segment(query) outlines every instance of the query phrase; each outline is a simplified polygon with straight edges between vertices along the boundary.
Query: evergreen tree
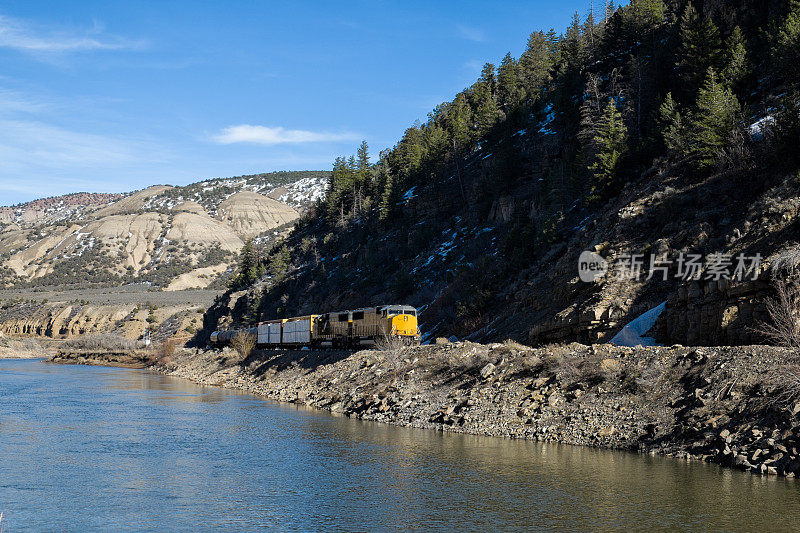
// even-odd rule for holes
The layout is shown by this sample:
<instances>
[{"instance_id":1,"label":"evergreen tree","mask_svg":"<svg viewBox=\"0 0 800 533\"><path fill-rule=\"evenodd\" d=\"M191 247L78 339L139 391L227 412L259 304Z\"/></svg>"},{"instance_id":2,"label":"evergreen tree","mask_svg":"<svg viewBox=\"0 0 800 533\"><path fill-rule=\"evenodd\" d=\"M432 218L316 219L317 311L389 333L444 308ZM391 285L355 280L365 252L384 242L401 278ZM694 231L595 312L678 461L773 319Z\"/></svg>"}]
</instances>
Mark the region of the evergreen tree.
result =
<instances>
[{"instance_id":1,"label":"evergreen tree","mask_svg":"<svg viewBox=\"0 0 800 533\"><path fill-rule=\"evenodd\" d=\"M512 57L510 53L507 53L502 60L498 69L497 84L497 99L500 107L507 115L523 101L525 93L519 63Z\"/></svg>"},{"instance_id":2,"label":"evergreen tree","mask_svg":"<svg viewBox=\"0 0 800 533\"><path fill-rule=\"evenodd\" d=\"M747 52L743 36L740 28L736 26L726 41L725 46L725 64L722 76L725 81L733 85L738 84L746 76L748 68L747 63Z\"/></svg>"},{"instance_id":3,"label":"evergreen tree","mask_svg":"<svg viewBox=\"0 0 800 533\"><path fill-rule=\"evenodd\" d=\"M704 84L698 95L695 114L693 116L690 130L689 149L692 155L697 158L698 165L702 168L712 167L717 161L722 152L729 144L732 131L735 127L739 108L739 104L731 89L720 82L713 68L709 68Z\"/></svg>"},{"instance_id":4,"label":"evergreen tree","mask_svg":"<svg viewBox=\"0 0 800 533\"><path fill-rule=\"evenodd\" d=\"M379 205L379 220L383 221L387 219L392 211L394 191L392 174L387 174L385 185L381 194Z\"/></svg>"},{"instance_id":5,"label":"evergreen tree","mask_svg":"<svg viewBox=\"0 0 800 533\"><path fill-rule=\"evenodd\" d=\"M349 208L352 203L353 177L352 173L347 161L341 157L337 157L334 162L332 171L329 178L329 184L326 205L328 215L331 220L337 220L342 221L349 212Z\"/></svg>"},{"instance_id":6,"label":"evergreen tree","mask_svg":"<svg viewBox=\"0 0 800 533\"><path fill-rule=\"evenodd\" d=\"M465 93L462 92L457 95L452 104L448 107L446 115L446 125L457 150L461 150L467 147L470 143L472 139L472 126L473 120L472 111Z\"/></svg>"},{"instance_id":7,"label":"evergreen tree","mask_svg":"<svg viewBox=\"0 0 800 533\"><path fill-rule=\"evenodd\" d=\"M236 276L231 277L230 288L237 288L246 287L258 280L263 271L261 267L259 258L252 239L248 239L244 244L240 252Z\"/></svg>"},{"instance_id":8,"label":"evergreen tree","mask_svg":"<svg viewBox=\"0 0 800 533\"><path fill-rule=\"evenodd\" d=\"M623 19L625 26L631 30L634 38L642 38L649 31L663 21L665 13L665 8L663 0L631 0L630 4L623 9Z\"/></svg>"},{"instance_id":9,"label":"evergreen tree","mask_svg":"<svg viewBox=\"0 0 800 533\"><path fill-rule=\"evenodd\" d=\"M546 37L548 54L550 58L552 67L560 66L562 62L562 54L561 50L562 40L560 35L552 27L547 33Z\"/></svg>"},{"instance_id":10,"label":"evergreen tree","mask_svg":"<svg viewBox=\"0 0 800 533\"><path fill-rule=\"evenodd\" d=\"M708 69L713 68L719 72L723 59L722 43L719 30L710 18L704 17L699 14L692 3L688 3L680 22L680 35L681 39L680 56L680 66L683 80L687 85L686 90L691 92L700 86Z\"/></svg>"},{"instance_id":11,"label":"evergreen tree","mask_svg":"<svg viewBox=\"0 0 800 533\"><path fill-rule=\"evenodd\" d=\"M371 167L369 159L369 152L367 143L364 139L357 150L355 165L355 190L353 211L360 213L365 208L368 192L370 190L372 183Z\"/></svg>"},{"instance_id":12,"label":"evergreen tree","mask_svg":"<svg viewBox=\"0 0 800 533\"><path fill-rule=\"evenodd\" d=\"M587 56L585 51L587 51L580 22L579 14L577 12L573 14L572 22L565 33L562 47L563 59L567 65L572 66L573 68L581 66Z\"/></svg>"},{"instance_id":13,"label":"evergreen tree","mask_svg":"<svg viewBox=\"0 0 800 533\"><path fill-rule=\"evenodd\" d=\"M473 94L475 113L475 126L477 131L481 136L486 134L493 127L500 117L499 109L497 105L495 97L496 90L496 82L494 72L494 66L488 62L483 67L479 81L473 85Z\"/></svg>"},{"instance_id":14,"label":"evergreen tree","mask_svg":"<svg viewBox=\"0 0 800 533\"><path fill-rule=\"evenodd\" d=\"M779 68L790 83L795 84L800 83L800 0L791 0L788 14L785 19L777 35L777 60Z\"/></svg>"},{"instance_id":15,"label":"evergreen tree","mask_svg":"<svg viewBox=\"0 0 800 533\"><path fill-rule=\"evenodd\" d=\"M598 128L598 133L594 140L597 147L596 162L589 168L593 173L593 182L589 199L598 200L605 198L612 190L618 179L617 173L620 161L627 150L627 131L614 99L609 99Z\"/></svg>"},{"instance_id":16,"label":"evergreen tree","mask_svg":"<svg viewBox=\"0 0 800 533\"><path fill-rule=\"evenodd\" d=\"M659 110L658 124L663 140L665 146L670 154L683 155L686 153L686 133L683 119L673 98L671 93L668 93Z\"/></svg>"},{"instance_id":17,"label":"evergreen tree","mask_svg":"<svg viewBox=\"0 0 800 533\"><path fill-rule=\"evenodd\" d=\"M548 37L540 31L531 34L528 39L526 49L519 59L520 75L522 79L523 88L529 102L533 103L538 100L546 85L550 80L550 72L553 65L553 56L549 48Z\"/></svg>"}]
</instances>

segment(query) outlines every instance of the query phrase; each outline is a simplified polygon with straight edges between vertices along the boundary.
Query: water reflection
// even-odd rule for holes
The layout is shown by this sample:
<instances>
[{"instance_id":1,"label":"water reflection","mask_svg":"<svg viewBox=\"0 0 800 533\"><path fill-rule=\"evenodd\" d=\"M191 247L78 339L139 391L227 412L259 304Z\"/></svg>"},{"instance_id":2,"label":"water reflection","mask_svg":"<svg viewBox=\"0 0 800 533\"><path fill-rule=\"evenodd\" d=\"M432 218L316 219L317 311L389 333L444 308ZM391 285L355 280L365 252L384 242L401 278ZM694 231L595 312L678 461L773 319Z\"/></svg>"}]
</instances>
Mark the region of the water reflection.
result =
<instances>
[{"instance_id":1,"label":"water reflection","mask_svg":"<svg viewBox=\"0 0 800 533\"><path fill-rule=\"evenodd\" d=\"M760 478L707 465L582 448L412 430L330 416L312 410L276 405L235 391L195 386L186 381L135 370L47 365L34 361L0 361L0 508L10 529L26 526L36 529L272 529L287 530L441 529L478 530L511 529L601 530L650 529L751 530L769 525L770 530L791 530L800 516L798 484L781 479Z\"/></svg>"}]
</instances>

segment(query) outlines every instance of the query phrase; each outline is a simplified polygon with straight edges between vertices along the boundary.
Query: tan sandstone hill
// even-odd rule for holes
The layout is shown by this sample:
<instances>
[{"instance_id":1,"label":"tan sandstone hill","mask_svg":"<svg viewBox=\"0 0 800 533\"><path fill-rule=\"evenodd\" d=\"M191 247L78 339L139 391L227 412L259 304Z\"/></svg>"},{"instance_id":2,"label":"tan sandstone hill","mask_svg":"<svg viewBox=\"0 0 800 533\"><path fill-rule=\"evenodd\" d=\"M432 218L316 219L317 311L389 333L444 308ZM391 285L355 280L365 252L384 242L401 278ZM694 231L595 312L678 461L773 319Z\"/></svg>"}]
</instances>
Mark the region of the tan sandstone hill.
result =
<instances>
[{"instance_id":1,"label":"tan sandstone hill","mask_svg":"<svg viewBox=\"0 0 800 533\"><path fill-rule=\"evenodd\" d=\"M267 174L208 180L183 187L158 185L128 194L106 195L81 194L35 201L19 206L0 208L0 288L65 287L112 287L132 283L148 283L157 289L179 290L208 287L230 270L245 240L255 238L267 246L279 238L304 210L320 197L326 180L325 173L299 172Z\"/></svg>"}]
</instances>

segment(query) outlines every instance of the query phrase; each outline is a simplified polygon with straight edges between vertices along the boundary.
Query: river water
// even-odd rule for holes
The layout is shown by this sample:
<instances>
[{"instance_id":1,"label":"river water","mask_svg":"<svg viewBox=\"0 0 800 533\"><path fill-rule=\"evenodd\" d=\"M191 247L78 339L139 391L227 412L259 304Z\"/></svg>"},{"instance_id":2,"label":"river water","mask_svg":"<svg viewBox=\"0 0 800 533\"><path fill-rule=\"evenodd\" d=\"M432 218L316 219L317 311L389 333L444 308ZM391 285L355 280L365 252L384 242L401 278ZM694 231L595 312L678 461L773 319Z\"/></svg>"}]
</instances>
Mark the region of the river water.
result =
<instances>
[{"instance_id":1,"label":"river water","mask_svg":"<svg viewBox=\"0 0 800 533\"><path fill-rule=\"evenodd\" d=\"M5 531L170 530L431 530L650 530L789 531L800 527L800 483L784 479L764 478L703 464L617 452L406 429L336 417L321 412L274 404L249 395L207 387L139 370L45 364L38 360L0 360L0 529Z\"/></svg>"}]
</instances>

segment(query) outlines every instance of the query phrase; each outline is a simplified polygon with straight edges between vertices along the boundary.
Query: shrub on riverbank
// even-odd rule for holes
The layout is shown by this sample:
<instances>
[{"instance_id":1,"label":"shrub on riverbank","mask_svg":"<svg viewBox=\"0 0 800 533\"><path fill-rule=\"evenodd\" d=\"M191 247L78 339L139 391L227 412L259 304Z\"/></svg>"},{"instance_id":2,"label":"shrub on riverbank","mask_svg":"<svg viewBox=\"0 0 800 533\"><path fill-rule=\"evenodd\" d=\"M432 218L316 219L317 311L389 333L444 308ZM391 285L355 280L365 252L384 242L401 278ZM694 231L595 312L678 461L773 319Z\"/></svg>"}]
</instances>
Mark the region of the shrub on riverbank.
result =
<instances>
[{"instance_id":1,"label":"shrub on riverbank","mask_svg":"<svg viewBox=\"0 0 800 533\"><path fill-rule=\"evenodd\" d=\"M109 334L98 334L94 335L82 336L65 341L61 346L61 350L74 350L89 351L93 350L114 351L134 351L138 346L138 342L117 335Z\"/></svg>"}]
</instances>

